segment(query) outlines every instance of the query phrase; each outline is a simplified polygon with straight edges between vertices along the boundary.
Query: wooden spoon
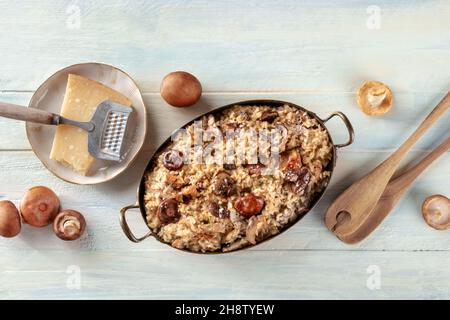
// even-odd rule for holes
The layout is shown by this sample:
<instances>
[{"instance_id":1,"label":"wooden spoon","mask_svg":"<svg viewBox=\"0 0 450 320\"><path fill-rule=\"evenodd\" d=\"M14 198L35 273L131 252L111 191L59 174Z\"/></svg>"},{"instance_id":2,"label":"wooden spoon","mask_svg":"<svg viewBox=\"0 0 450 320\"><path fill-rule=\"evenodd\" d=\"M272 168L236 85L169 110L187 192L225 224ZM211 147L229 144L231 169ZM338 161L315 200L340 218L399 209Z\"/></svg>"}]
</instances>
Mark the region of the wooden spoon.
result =
<instances>
[{"instance_id":1,"label":"wooden spoon","mask_svg":"<svg viewBox=\"0 0 450 320\"><path fill-rule=\"evenodd\" d=\"M380 225L410 186L421 173L434 161L447 151L450 147L450 136L445 141L436 148L418 163L414 166L410 168L399 176L391 180L388 184L375 207L363 225L353 233L339 238L345 243L352 244L359 242L368 236Z\"/></svg>"},{"instance_id":2,"label":"wooden spoon","mask_svg":"<svg viewBox=\"0 0 450 320\"><path fill-rule=\"evenodd\" d=\"M328 209L325 216L325 223L328 229L332 231L340 238L346 238L350 236L366 222L376 205L385 189L389 181L398 167L401 161L414 144L450 107L450 90L446 95L431 112L414 132L391 156L365 176L353 184L342 193L331 205Z\"/></svg>"}]
</instances>

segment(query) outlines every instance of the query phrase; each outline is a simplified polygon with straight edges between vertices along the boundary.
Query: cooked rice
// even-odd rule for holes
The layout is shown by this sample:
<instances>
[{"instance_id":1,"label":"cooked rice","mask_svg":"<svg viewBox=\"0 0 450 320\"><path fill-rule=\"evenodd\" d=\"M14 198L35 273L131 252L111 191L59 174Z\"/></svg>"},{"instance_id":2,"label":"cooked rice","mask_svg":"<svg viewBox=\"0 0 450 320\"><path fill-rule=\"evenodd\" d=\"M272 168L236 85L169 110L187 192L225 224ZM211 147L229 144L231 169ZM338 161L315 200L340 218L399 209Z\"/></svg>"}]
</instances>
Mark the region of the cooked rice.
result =
<instances>
[{"instance_id":1,"label":"cooked rice","mask_svg":"<svg viewBox=\"0 0 450 320\"><path fill-rule=\"evenodd\" d=\"M304 192L295 192L286 186L284 178L285 174L278 166L271 175L250 175L248 169L245 165L238 164L235 169L225 171L221 164L185 163L180 170L170 171L163 166L162 154L169 149L179 149L193 144L192 140L172 142L155 157L153 168L146 173L146 182L145 203L148 225L160 239L176 248L199 252L230 251L258 243L270 236L277 234L303 214L309 210L312 199L325 188L329 181L330 171L325 170L332 159L332 146L327 132L317 120L298 108L287 105L277 108L266 106L244 106L236 105L212 116L207 116L202 119L203 127L216 127L223 132L230 127L251 128L256 130L273 129L281 125L286 128L287 136L281 141L280 152L298 150L301 156L302 165L308 168L311 173L310 180ZM242 190L250 190L254 195L263 197L266 205L260 214L247 218L238 213L233 206ZM236 183L237 193L224 199L214 194L212 183L215 175L223 171L228 172ZM175 223L163 224L158 217L157 210L161 201L170 198L178 199L180 218ZM230 217L220 218L209 213L208 206L211 201L226 202ZM273 122L260 121L263 112L277 110L278 115ZM187 127L190 133L194 133L194 123ZM182 201L186 195L190 201Z\"/></svg>"}]
</instances>

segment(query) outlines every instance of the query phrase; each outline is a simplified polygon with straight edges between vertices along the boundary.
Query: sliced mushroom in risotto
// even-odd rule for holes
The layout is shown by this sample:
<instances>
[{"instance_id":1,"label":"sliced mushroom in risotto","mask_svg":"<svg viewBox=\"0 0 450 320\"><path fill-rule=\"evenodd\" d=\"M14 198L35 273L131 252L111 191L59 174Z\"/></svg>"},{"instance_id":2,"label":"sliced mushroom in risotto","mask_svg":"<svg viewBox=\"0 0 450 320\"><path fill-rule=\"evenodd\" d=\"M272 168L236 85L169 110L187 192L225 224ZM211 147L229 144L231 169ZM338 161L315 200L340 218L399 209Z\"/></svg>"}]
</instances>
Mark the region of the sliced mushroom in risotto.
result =
<instances>
[{"instance_id":1,"label":"sliced mushroom in risotto","mask_svg":"<svg viewBox=\"0 0 450 320\"><path fill-rule=\"evenodd\" d=\"M222 163L210 164L195 162L196 148L191 149L187 155L177 150L187 150L186 146L196 146L194 141L170 141L160 153L155 156L154 165L146 174L145 186L146 190L144 198L148 225L161 240L177 248L198 252L230 251L256 244L271 236L280 232L309 209L313 195L325 189L331 173L326 169L332 158L332 146L327 132L316 119L300 109L287 105L275 108L266 106L234 106L215 114L203 117L200 129L209 129L220 130L226 138L220 149L214 150L214 156L222 154L227 155L228 146L238 146L237 138L247 130L272 130L281 134L278 147L279 153L278 164L269 169L270 162L250 164L249 159L241 159L236 152L232 158L236 161ZM270 147L257 143L246 143L241 151L248 154L251 146L270 151ZM195 124L190 124L185 128L193 138L196 129ZM229 135L229 130L234 130L234 135Z\"/></svg>"}]
</instances>

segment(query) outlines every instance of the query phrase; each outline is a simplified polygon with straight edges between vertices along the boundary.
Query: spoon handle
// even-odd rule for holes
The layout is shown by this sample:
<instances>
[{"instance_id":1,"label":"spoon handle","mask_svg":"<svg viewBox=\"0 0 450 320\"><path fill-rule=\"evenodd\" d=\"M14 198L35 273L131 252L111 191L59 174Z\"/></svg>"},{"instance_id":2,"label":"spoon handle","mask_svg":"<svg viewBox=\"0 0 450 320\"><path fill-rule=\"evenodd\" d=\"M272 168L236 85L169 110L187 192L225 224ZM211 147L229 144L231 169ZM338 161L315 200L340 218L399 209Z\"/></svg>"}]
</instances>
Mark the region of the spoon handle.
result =
<instances>
[{"instance_id":1,"label":"spoon handle","mask_svg":"<svg viewBox=\"0 0 450 320\"><path fill-rule=\"evenodd\" d=\"M425 169L433 162L448 150L450 149L450 136L446 140L437 147L418 163L403 173L399 176L391 180L388 185L389 191L391 193L396 193L406 190Z\"/></svg>"},{"instance_id":2,"label":"spoon handle","mask_svg":"<svg viewBox=\"0 0 450 320\"><path fill-rule=\"evenodd\" d=\"M418 163L390 181L387 186L375 207L363 225L352 234L341 237L339 238L344 242L350 244L358 243L370 235L383 221L388 215L411 185L422 172L432 163L450 149L450 135L444 142L437 147Z\"/></svg>"},{"instance_id":3,"label":"spoon handle","mask_svg":"<svg viewBox=\"0 0 450 320\"><path fill-rule=\"evenodd\" d=\"M407 140L388 158L385 162L391 161L398 164L404 157L411 148L428 129L450 108L450 90L446 95L423 121L421 124Z\"/></svg>"}]
</instances>

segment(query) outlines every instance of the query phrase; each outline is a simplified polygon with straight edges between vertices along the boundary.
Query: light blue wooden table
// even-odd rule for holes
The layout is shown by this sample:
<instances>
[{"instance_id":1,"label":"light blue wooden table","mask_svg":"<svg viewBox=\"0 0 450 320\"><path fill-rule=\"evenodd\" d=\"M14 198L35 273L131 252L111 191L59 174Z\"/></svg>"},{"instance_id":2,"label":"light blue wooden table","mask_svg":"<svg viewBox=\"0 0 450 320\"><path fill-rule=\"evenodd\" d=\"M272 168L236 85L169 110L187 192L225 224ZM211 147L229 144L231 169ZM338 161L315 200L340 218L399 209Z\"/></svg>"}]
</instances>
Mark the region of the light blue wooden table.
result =
<instances>
[{"instance_id":1,"label":"light blue wooden table","mask_svg":"<svg viewBox=\"0 0 450 320\"><path fill-rule=\"evenodd\" d=\"M0 1L0 100L26 105L38 85L59 68L79 62L96 61L115 65L133 76L145 94L151 130L145 148L135 166L125 175L112 182L97 186L75 186L59 180L46 170L29 148L23 123L0 119L0 199L10 199L18 203L26 189L35 185L48 185L60 195L64 206L77 209L86 215L89 228L82 241L71 243L60 242L50 230L25 227L15 239L0 239L0 298L31 299L57 298L66 299L91 298L226 298L239 299L262 298L450 298L450 231L436 231L427 226L421 217L420 206L426 196L437 193L450 195L450 153L446 154L419 179L381 227L368 239L359 245L349 246L338 241L324 226L323 215L331 200L349 184L389 155L413 130L450 87L450 1L261 1L183 1L179 0L127 1ZM125 238L118 223L118 210L134 201L137 184L151 151L178 126L209 109L236 101L255 98L275 98L300 104L324 117L334 110L344 111L355 125L356 143L340 152L335 175L326 196L314 210L286 233L256 248L232 254L213 256L192 255L173 250L151 239L134 245ZM169 107L161 100L158 90L161 79L167 73L178 69L190 71L199 77L204 87L203 99L197 106L182 110ZM355 102L355 90L366 79L380 80L390 85L394 93L394 105L390 113L380 118L370 118L361 113ZM447 113L412 150L410 160L421 158L448 135L450 118ZM347 134L338 121L330 126L336 142L344 141ZM139 234L146 231L137 212L130 220Z\"/></svg>"}]
</instances>

